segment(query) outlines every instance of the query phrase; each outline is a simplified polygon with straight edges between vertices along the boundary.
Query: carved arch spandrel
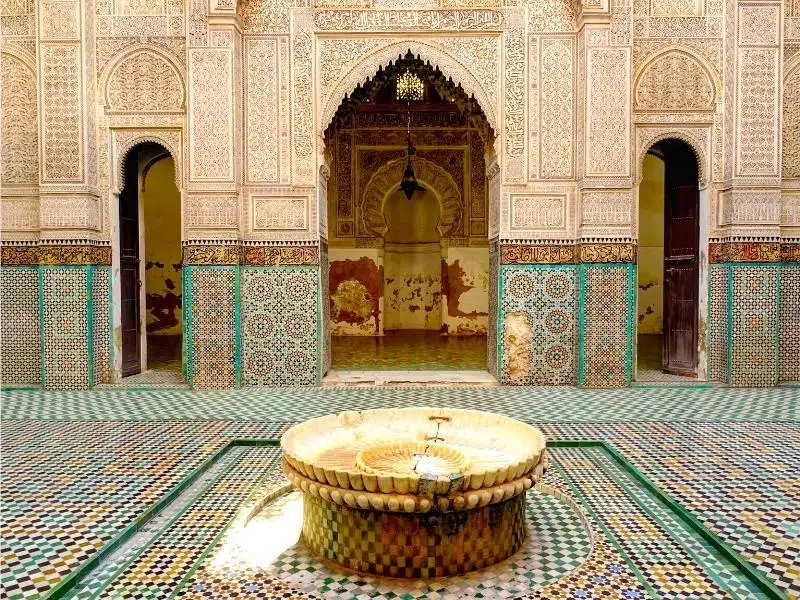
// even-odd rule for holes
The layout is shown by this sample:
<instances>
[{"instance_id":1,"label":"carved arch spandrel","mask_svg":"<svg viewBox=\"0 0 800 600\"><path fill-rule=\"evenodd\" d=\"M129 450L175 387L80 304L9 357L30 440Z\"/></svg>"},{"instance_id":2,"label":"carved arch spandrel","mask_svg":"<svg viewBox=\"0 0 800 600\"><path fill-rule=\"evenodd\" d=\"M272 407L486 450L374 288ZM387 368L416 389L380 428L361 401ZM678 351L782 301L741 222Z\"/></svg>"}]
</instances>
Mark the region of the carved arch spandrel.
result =
<instances>
[{"instance_id":1,"label":"carved arch spandrel","mask_svg":"<svg viewBox=\"0 0 800 600\"><path fill-rule=\"evenodd\" d=\"M186 105L186 87L183 69L172 56L159 47L148 44L138 44L122 51L110 61L101 74L98 83L100 94L106 111L116 113L166 113L184 112Z\"/></svg>"},{"instance_id":2,"label":"carved arch spandrel","mask_svg":"<svg viewBox=\"0 0 800 600\"><path fill-rule=\"evenodd\" d=\"M457 58L434 45L417 39L404 39L399 41L395 39L375 49L366 52L355 61L345 74L338 79L338 84L332 88L330 92L321 98L321 109L317 132L320 137L331 122L343 98L385 66L405 54L410 48L411 53L439 68L446 76L452 78L455 83L462 86L467 95L473 94L484 113L488 122L495 132L500 131L496 104L490 99L497 94L489 92L468 66L463 65ZM500 65L498 61L497 81L501 81Z\"/></svg>"},{"instance_id":3,"label":"carved arch spandrel","mask_svg":"<svg viewBox=\"0 0 800 600\"><path fill-rule=\"evenodd\" d=\"M3 48L0 58L2 69L2 134L2 184L38 185L39 181L38 114L37 91L37 82L34 58L24 52Z\"/></svg>"},{"instance_id":4,"label":"carved arch spandrel","mask_svg":"<svg viewBox=\"0 0 800 600\"><path fill-rule=\"evenodd\" d=\"M783 180L794 179L800 179L800 54L789 63L785 71L783 93L782 146L782 176Z\"/></svg>"},{"instance_id":5,"label":"carved arch spandrel","mask_svg":"<svg viewBox=\"0 0 800 600\"><path fill-rule=\"evenodd\" d=\"M636 72L634 79L633 107L635 111L713 111L718 101L721 88L720 82L714 70L705 59L688 47L680 46L671 46L659 50L649 57Z\"/></svg>"},{"instance_id":6,"label":"carved arch spandrel","mask_svg":"<svg viewBox=\"0 0 800 600\"><path fill-rule=\"evenodd\" d=\"M358 235L375 235L383 237L388 229L384 215L384 205L387 198L398 189L406 164L406 157L391 161L379 169L371 178L367 184L359 204L358 218L360 230ZM461 229L463 222L463 202L461 193L457 185L449 173L434 163L415 156L412 161L418 181L427 189L431 190L439 201L441 211L438 229L443 238L462 234Z\"/></svg>"},{"instance_id":7,"label":"carved arch spandrel","mask_svg":"<svg viewBox=\"0 0 800 600\"><path fill-rule=\"evenodd\" d=\"M697 161L698 169L698 183L700 189L704 189L708 184L708 178L711 171L710 158L710 127L639 127L636 131L636 185L640 184L643 177L644 158L651 147L661 141L669 139L676 139L686 143L693 153Z\"/></svg>"},{"instance_id":8,"label":"carved arch spandrel","mask_svg":"<svg viewBox=\"0 0 800 600\"><path fill-rule=\"evenodd\" d=\"M179 190L183 190L183 166L182 135L180 130L139 129L135 130L112 130L112 166L114 179L112 189L113 193L120 193L123 188L125 160L130 150L140 144L149 142L158 144L165 148L173 157L174 165L175 183Z\"/></svg>"}]
</instances>

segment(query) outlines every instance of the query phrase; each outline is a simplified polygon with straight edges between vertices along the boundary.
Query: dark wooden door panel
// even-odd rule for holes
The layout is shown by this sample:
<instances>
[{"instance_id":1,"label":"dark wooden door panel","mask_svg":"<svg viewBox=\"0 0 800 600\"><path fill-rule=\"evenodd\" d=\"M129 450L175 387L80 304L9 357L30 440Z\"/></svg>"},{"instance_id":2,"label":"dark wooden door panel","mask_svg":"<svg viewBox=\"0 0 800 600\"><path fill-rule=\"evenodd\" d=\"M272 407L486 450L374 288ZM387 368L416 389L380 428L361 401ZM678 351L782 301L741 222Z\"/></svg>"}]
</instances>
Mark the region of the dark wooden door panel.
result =
<instances>
[{"instance_id":1,"label":"dark wooden door panel","mask_svg":"<svg viewBox=\"0 0 800 600\"><path fill-rule=\"evenodd\" d=\"M667 159L665 190L664 303L664 330L662 356L662 368L668 372L686 375L695 375L697 360L697 324L698 316L697 295L698 291L699 197L696 174L686 170L685 165ZM687 177L693 179L692 183L686 183Z\"/></svg>"},{"instance_id":2,"label":"dark wooden door panel","mask_svg":"<svg viewBox=\"0 0 800 600\"><path fill-rule=\"evenodd\" d=\"M139 215L137 179L138 175L138 167L134 150L126 158L125 185L120 196L120 261L122 372L123 377L141 372L141 345L139 280Z\"/></svg>"},{"instance_id":3,"label":"dark wooden door panel","mask_svg":"<svg viewBox=\"0 0 800 600\"><path fill-rule=\"evenodd\" d=\"M693 374L696 366L697 350L696 336L697 318L697 265L689 261L681 261L681 264L667 263L665 278L665 320L667 324L664 331L664 351L662 355L662 367L671 372Z\"/></svg>"}]
</instances>

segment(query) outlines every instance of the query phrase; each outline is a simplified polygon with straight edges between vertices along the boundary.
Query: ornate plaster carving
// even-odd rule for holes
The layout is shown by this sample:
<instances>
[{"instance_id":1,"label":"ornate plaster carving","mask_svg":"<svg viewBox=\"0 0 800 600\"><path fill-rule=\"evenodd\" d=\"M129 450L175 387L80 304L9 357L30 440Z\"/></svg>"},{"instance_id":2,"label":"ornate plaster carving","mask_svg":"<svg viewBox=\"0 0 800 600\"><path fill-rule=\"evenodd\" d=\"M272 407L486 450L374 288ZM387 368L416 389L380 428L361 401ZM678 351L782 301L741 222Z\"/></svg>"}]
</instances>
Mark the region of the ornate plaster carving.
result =
<instances>
[{"instance_id":1,"label":"ornate plaster carving","mask_svg":"<svg viewBox=\"0 0 800 600\"><path fill-rule=\"evenodd\" d=\"M4 50L2 53L0 79L2 83L0 91L2 95L2 148L0 152L2 156L2 176L0 180L4 186L13 184L38 185L39 177L39 168L37 90L35 68L20 53Z\"/></svg>"},{"instance_id":2,"label":"ornate plaster carving","mask_svg":"<svg viewBox=\"0 0 800 600\"><path fill-rule=\"evenodd\" d=\"M461 85L467 94L473 94L483 110L492 128L497 132L497 121L498 91L495 85L493 90L485 85L482 78L488 73L495 73L489 81L499 81L499 47L496 36L489 38L484 34L470 42L470 36L459 37L458 43L452 43L446 50L433 38L422 40L418 37L405 39L389 38L383 40L380 46L363 54L356 48L347 57L347 67L336 66L337 72L341 74L336 85L325 91L320 101L320 118L316 132L321 136L332 120L343 98L383 67L410 49L412 53L419 55L421 59L439 67L445 73ZM463 57L456 53L463 44L464 53L475 44L491 49L491 53L481 59L482 65L476 66L470 63L479 53L473 49ZM320 78L325 79L326 75L320 73ZM464 63L471 64L468 68Z\"/></svg>"},{"instance_id":3,"label":"ornate plaster carving","mask_svg":"<svg viewBox=\"0 0 800 600\"><path fill-rule=\"evenodd\" d=\"M173 157L175 168L175 182L179 190L183 189L183 168L182 135L181 130L169 129L130 129L116 130L112 129L112 171L115 177L112 188L115 193L120 193L123 188L125 159L129 151L137 145L148 142L157 143L166 149Z\"/></svg>"},{"instance_id":4,"label":"ornate plaster carving","mask_svg":"<svg viewBox=\"0 0 800 600\"><path fill-rule=\"evenodd\" d=\"M437 165L424 159L415 156L412 160L417 178L425 188L431 190L440 202L441 214L438 228L443 238L461 234L461 228L463 217L463 200L458 186L449 173ZM386 164L374 174L366 186L360 204L360 216L362 232L383 237L387 230L384 214L384 205L387 198L392 192L398 189L406 163L406 158L400 158Z\"/></svg>"},{"instance_id":5,"label":"ornate plaster carving","mask_svg":"<svg viewBox=\"0 0 800 600\"><path fill-rule=\"evenodd\" d=\"M122 52L110 61L100 78L102 97L107 111L144 113L157 112L182 112L185 108L185 86L182 70L171 56L158 47L150 44L139 44Z\"/></svg>"},{"instance_id":6,"label":"ornate plaster carving","mask_svg":"<svg viewBox=\"0 0 800 600\"><path fill-rule=\"evenodd\" d=\"M677 111L714 110L719 86L711 69L706 65L704 60L685 48L672 46L659 51L641 66L635 78L634 89L634 110Z\"/></svg>"},{"instance_id":7,"label":"ornate plaster carving","mask_svg":"<svg viewBox=\"0 0 800 600\"><path fill-rule=\"evenodd\" d=\"M667 126L663 127L636 127L636 184L642 183L644 158L650 147L663 140L676 139L685 142L692 150L697 160L699 185L702 190L709 184L709 175L711 171L710 156L710 127L675 126L677 127Z\"/></svg>"},{"instance_id":8,"label":"ornate plaster carving","mask_svg":"<svg viewBox=\"0 0 800 600\"><path fill-rule=\"evenodd\" d=\"M800 58L798 58L787 72L784 79L783 96L782 149L782 179L800 179Z\"/></svg>"}]
</instances>

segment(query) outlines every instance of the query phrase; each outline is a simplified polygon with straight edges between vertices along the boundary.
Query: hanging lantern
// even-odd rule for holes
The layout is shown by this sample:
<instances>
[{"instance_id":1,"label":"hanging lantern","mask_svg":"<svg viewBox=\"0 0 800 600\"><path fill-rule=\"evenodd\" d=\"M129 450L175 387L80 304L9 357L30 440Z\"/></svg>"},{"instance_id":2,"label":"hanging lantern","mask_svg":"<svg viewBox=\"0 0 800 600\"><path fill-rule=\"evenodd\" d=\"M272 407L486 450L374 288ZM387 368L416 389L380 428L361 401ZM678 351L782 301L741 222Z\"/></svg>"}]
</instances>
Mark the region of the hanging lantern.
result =
<instances>
[{"instance_id":1,"label":"hanging lantern","mask_svg":"<svg viewBox=\"0 0 800 600\"><path fill-rule=\"evenodd\" d=\"M412 143L409 129L408 136L407 159L406 167L400 184L400 188L408 200L411 200L415 192L420 191L425 191L425 188L418 183L414 172L411 158L415 153L415 149Z\"/></svg>"},{"instance_id":2,"label":"hanging lantern","mask_svg":"<svg viewBox=\"0 0 800 600\"><path fill-rule=\"evenodd\" d=\"M400 184L400 188L408 200L411 200L415 192L420 191L424 191L424 187L421 186L416 179L411 158L416 152L411 140L410 129L411 122L410 105L412 101L421 101L424 97L424 85L422 81L416 74L407 70L397 79L396 92L398 100L405 100L407 104L407 164Z\"/></svg>"}]
</instances>

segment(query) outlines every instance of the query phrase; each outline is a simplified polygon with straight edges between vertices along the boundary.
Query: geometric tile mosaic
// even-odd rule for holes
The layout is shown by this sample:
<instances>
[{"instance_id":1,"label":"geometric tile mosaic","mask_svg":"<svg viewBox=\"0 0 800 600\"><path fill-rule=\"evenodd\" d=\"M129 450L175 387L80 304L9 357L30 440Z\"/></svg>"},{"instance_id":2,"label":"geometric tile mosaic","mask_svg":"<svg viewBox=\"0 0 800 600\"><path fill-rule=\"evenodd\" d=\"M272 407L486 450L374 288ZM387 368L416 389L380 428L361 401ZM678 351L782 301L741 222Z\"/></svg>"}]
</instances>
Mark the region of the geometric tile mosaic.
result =
<instances>
[{"instance_id":1,"label":"geometric tile mosaic","mask_svg":"<svg viewBox=\"0 0 800 600\"><path fill-rule=\"evenodd\" d=\"M630 384L632 367L631 363L632 349L632 287L634 267L628 264L608 265L595 265L585 264L579 266L580 282L580 315L581 321L579 385L592 388L621 387Z\"/></svg>"},{"instance_id":2,"label":"geometric tile mosaic","mask_svg":"<svg viewBox=\"0 0 800 600\"><path fill-rule=\"evenodd\" d=\"M709 381L728 383L728 288L729 268L725 265L710 264L709 269L709 286L707 340L708 374Z\"/></svg>"},{"instance_id":3,"label":"geometric tile mosaic","mask_svg":"<svg viewBox=\"0 0 800 600\"><path fill-rule=\"evenodd\" d=\"M316 385L318 373L318 353L317 308L319 288L319 267L299 267L245 267L241 269L242 319L242 384L246 386L301 385Z\"/></svg>"},{"instance_id":4,"label":"geometric tile mosaic","mask_svg":"<svg viewBox=\"0 0 800 600\"><path fill-rule=\"evenodd\" d=\"M92 270L93 313L92 317L93 355L93 370L94 378L93 385L110 382L111 376L111 317L110 313L111 275L110 267L94 266Z\"/></svg>"},{"instance_id":5,"label":"geometric tile mosaic","mask_svg":"<svg viewBox=\"0 0 800 600\"><path fill-rule=\"evenodd\" d=\"M556 477L548 477L549 486L541 491L531 491L526 498L525 517L528 534L519 552L503 563L465 575L424 581L396 579L389 581L371 575L355 574L319 560L303 542L297 543L303 500L298 491L283 495L268 504L243 527L234 527L224 537L183 590L185 597L219 598L227 596L225 590L240 588L276 593L272 582L278 582L296 591L298 597L319 597L340 600L389 600L397 598L509 598L531 593L562 578L584 564L592 549L592 542L585 519L580 508L554 496L550 486L559 484ZM259 565L259 557L242 541L248 538L248 528L263 531L287 531L286 540L274 540L279 548L286 548L268 565Z\"/></svg>"},{"instance_id":6,"label":"geometric tile mosaic","mask_svg":"<svg viewBox=\"0 0 800 600\"><path fill-rule=\"evenodd\" d=\"M0 377L3 386L24 385L37 385L41 384L40 359L40 325L38 271L38 267L2 267L0 271L0 338L0 358L3 362Z\"/></svg>"},{"instance_id":7,"label":"geometric tile mosaic","mask_svg":"<svg viewBox=\"0 0 800 600\"><path fill-rule=\"evenodd\" d=\"M420 405L492 410L538 424L549 439L598 439L611 444L640 471L791 595L799 595L800 499L800 392L797 388L743 389L650 388L597 391L573 388L490 387L342 389L289 388L269 390L268 400L259 388L197 392L183 390L62 392L18 389L4 393L2 450L3 460L3 529L4 593L23 598L22 587L37 597L88 558L231 438L276 438L292 422L337 411ZM610 482L591 479L581 484L587 492L614 488ZM580 463L562 469L569 477L579 477ZM604 560L606 582L613 572L614 559ZM615 486L632 486L614 474ZM602 591L602 584L583 581ZM252 597L243 588L240 597ZM657 566L660 578L668 576Z\"/></svg>"},{"instance_id":8,"label":"geometric tile mosaic","mask_svg":"<svg viewBox=\"0 0 800 600\"><path fill-rule=\"evenodd\" d=\"M192 598L324 598L332 600L448 599L467 598L593 598L738 599L766 597L734 564L708 546L673 512L647 491L600 447L551 448L551 468L539 490L529 492L526 499L527 538L521 550L507 561L464 576L426 580L382 579L346 570L318 559L299 538L302 501L299 493L279 494L286 482L278 470L270 470L276 462L277 449L250 448L190 506L150 545L115 573L108 575L102 593L93 597L122 599L181 597ZM785 581L790 593L796 581ZM778 521L786 515L778 514L772 521ZM268 457L257 450L272 452Z\"/></svg>"},{"instance_id":9,"label":"geometric tile mosaic","mask_svg":"<svg viewBox=\"0 0 800 600\"><path fill-rule=\"evenodd\" d=\"M86 389L90 387L89 357L90 353L88 302L90 267L41 267L43 316L42 314L44 387L48 389Z\"/></svg>"},{"instance_id":10,"label":"geometric tile mosaic","mask_svg":"<svg viewBox=\"0 0 800 600\"><path fill-rule=\"evenodd\" d=\"M167 598L176 590L201 556L234 517L241 504L249 497L260 480L268 476L278 463L280 454L277 448L254 447L245 450L229 471L211 485L201 497L187 508L161 535L157 540L136 557L116 576L111 584L95 596L109 600Z\"/></svg>"},{"instance_id":11,"label":"geometric tile mosaic","mask_svg":"<svg viewBox=\"0 0 800 600\"><path fill-rule=\"evenodd\" d=\"M732 297L729 301L731 308L730 320L731 358L731 377L730 384L736 386L775 386L778 380L779 300L780 267L773 265L743 266L732 265L730 275L732 279L730 286Z\"/></svg>"},{"instance_id":12,"label":"geometric tile mosaic","mask_svg":"<svg viewBox=\"0 0 800 600\"><path fill-rule=\"evenodd\" d=\"M236 330L238 267L212 267L190 266L183 270L190 289L190 295L186 312L189 316L189 329L191 335L187 335L189 347L188 374L192 386L197 389L230 388L236 387Z\"/></svg>"},{"instance_id":13,"label":"geometric tile mosaic","mask_svg":"<svg viewBox=\"0 0 800 600\"><path fill-rule=\"evenodd\" d=\"M780 321L780 381L800 381L800 264L784 264L781 268Z\"/></svg>"},{"instance_id":14,"label":"geometric tile mosaic","mask_svg":"<svg viewBox=\"0 0 800 600\"><path fill-rule=\"evenodd\" d=\"M557 267L517 266L503 265L501 269L501 320L502 326L501 383L519 385L569 385L575 383L577 334L577 290L575 266ZM509 336L526 336L522 344L514 344L511 356L512 345L508 343ZM514 325L515 332L510 332L512 316L517 319L523 317L525 326ZM525 363L515 368L513 364L519 361Z\"/></svg>"}]
</instances>

